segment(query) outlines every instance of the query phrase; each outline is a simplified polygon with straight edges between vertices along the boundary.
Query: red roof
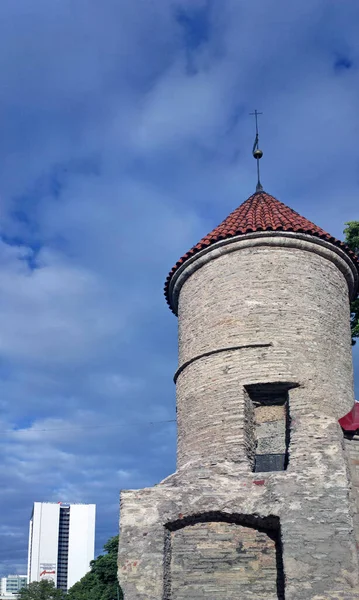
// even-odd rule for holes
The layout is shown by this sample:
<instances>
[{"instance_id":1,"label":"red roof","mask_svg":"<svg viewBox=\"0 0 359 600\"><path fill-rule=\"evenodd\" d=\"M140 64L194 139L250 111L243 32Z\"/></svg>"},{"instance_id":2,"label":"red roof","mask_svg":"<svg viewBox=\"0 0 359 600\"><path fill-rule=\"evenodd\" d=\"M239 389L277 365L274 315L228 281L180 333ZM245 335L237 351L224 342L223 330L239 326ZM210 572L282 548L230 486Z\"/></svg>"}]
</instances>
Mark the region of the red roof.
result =
<instances>
[{"instance_id":1,"label":"red roof","mask_svg":"<svg viewBox=\"0 0 359 600\"><path fill-rule=\"evenodd\" d=\"M166 298L169 303L168 289L170 281L173 275L182 264L193 255L219 241L252 232L263 231L281 231L300 232L319 237L341 247L351 258L359 268L359 258L344 243L338 240L295 211L264 191L255 193L236 209L217 227L203 238L185 254L180 258L170 272L166 280L165 289Z\"/></svg>"},{"instance_id":2,"label":"red roof","mask_svg":"<svg viewBox=\"0 0 359 600\"><path fill-rule=\"evenodd\" d=\"M339 419L339 423L344 431L349 432L353 432L359 430L359 403L355 402L353 407L350 412L346 414L346 415Z\"/></svg>"}]
</instances>

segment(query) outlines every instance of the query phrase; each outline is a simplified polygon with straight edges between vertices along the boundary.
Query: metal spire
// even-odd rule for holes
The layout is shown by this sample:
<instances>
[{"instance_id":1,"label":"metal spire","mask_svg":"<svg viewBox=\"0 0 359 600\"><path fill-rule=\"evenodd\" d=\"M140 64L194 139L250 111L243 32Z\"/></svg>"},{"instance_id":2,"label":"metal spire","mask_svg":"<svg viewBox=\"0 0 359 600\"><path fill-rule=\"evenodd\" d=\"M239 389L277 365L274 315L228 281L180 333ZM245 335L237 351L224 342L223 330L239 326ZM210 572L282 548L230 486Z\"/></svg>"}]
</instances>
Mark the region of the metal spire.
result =
<instances>
[{"instance_id":1,"label":"metal spire","mask_svg":"<svg viewBox=\"0 0 359 600\"><path fill-rule=\"evenodd\" d=\"M249 114L255 116L256 132L255 142L254 143L252 153L257 162L257 179L256 192L264 191L260 181L260 175L259 160L262 158L263 154L262 150L259 149L259 144L258 121L258 115L264 114L255 110L254 112Z\"/></svg>"}]
</instances>

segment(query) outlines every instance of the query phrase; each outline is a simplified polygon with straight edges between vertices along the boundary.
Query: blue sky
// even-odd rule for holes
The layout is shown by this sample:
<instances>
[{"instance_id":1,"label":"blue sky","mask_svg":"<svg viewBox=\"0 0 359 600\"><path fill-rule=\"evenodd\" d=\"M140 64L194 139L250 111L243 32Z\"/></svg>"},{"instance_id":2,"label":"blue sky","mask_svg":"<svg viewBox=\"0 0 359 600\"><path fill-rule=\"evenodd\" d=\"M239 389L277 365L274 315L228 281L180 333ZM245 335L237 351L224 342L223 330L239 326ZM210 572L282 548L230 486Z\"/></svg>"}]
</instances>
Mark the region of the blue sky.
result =
<instances>
[{"instance_id":1,"label":"blue sky","mask_svg":"<svg viewBox=\"0 0 359 600\"><path fill-rule=\"evenodd\" d=\"M151 486L175 470L175 424L175 391L172 377L177 365L177 324L163 297L163 281L175 261L255 190L255 165L251 153L254 136L253 109L261 110L262 182L266 190L339 238L345 221L359 219L359 77L359 39L357 33L358 1L307 0L298 4L277 0L253 3L242 0L21 0L2 0L0 7L0 349L0 515L0 574L25 571L29 517L33 501L95 502L98 506L97 550L118 531L119 489ZM359 398L359 350L354 351Z\"/></svg>"}]
</instances>

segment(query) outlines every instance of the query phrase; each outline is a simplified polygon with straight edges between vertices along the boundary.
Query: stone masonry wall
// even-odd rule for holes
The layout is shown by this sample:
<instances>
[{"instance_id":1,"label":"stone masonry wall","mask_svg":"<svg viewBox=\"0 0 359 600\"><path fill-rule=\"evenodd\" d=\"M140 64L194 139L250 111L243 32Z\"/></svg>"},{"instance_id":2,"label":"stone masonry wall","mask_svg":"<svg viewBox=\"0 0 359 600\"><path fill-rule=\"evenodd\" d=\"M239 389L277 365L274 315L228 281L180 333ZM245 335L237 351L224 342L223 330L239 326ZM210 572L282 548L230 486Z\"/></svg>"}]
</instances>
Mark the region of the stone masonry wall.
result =
<instances>
[{"instance_id":1,"label":"stone masonry wall","mask_svg":"<svg viewBox=\"0 0 359 600\"><path fill-rule=\"evenodd\" d=\"M254 411L255 417L256 462L255 471L276 470L275 466L280 467L279 470L285 470L285 458L287 447L286 440L287 436L286 417L286 405L280 405L276 406L257 406ZM279 460L272 460L277 456ZM270 461L267 458L272 457Z\"/></svg>"},{"instance_id":2,"label":"stone masonry wall","mask_svg":"<svg viewBox=\"0 0 359 600\"><path fill-rule=\"evenodd\" d=\"M359 553L359 435L353 435L344 440L346 455L348 463L351 481L350 497L356 541L357 549Z\"/></svg>"},{"instance_id":3,"label":"stone masonry wall","mask_svg":"<svg viewBox=\"0 0 359 600\"><path fill-rule=\"evenodd\" d=\"M154 488L124 491L121 495L121 529L119 553L119 578L126 600L196 600L200 598L228 599L281 598L281 591L274 588L274 544L263 523L275 523L279 532L285 583L284 600L343 600L359 598L356 540L353 526L354 498L347 458L342 433L337 420L351 409L354 399L347 281L337 265L338 254L333 261L317 253L315 243L305 242L306 249L281 245L279 238L276 246L260 245L220 255L194 271L184 283L179 296L179 370L177 374L178 471ZM261 418L248 392L263 384L273 384L288 391L285 419L289 425L289 459L286 471L253 473L254 456ZM245 546L249 554L235 551ZM277 550L276 574L280 573ZM224 592L224 576L228 584Z\"/></svg>"},{"instance_id":4,"label":"stone masonry wall","mask_svg":"<svg viewBox=\"0 0 359 600\"><path fill-rule=\"evenodd\" d=\"M168 531L177 533L185 529L192 518L197 522L200 516L210 519L213 513L225 515L228 520L235 518L239 520L277 518L280 525L285 579L285 600L312 600L317 594L326 597L327 591L336 592L355 598L358 571L353 530L348 499L348 486L343 457L336 455L328 443L325 449L327 463L317 462L317 454L300 476L289 467L287 471L261 474L253 473L243 474L234 463L223 463L213 466L185 470L172 476L154 488L121 492L121 528L119 562L119 580L125 594L125 600L177 600L168 587L168 569L178 580L178 574L172 562L168 566ZM213 562L208 564L208 576L216 579L220 591L221 572L226 566L215 567ZM251 600L255 596L249 584L240 594L241 600ZM171 560L178 564L180 558L173 553ZM258 577L264 564L258 559ZM174 546L175 552L181 551L181 543ZM207 574L202 571L202 583ZM190 551L186 561L191 561ZM196 599L189 594L188 600ZM245 563L241 566L245 572Z\"/></svg>"},{"instance_id":5,"label":"stone masonry wall","mask_svg":"<svg viewBox=\"0 0 359 600\"><path fill-rule=\"evenodd\" d=\"M178 468L184 465L190 460L209 461L223 460L246 461L244 406L243 388L251 384L281 382L298 383L301 408L298 415L307 434L308 446L315 440L316 419L330 415L335 421L353 406L353 377L350 336L348 287L344 276L332 262L312 252L295 248L269 247L248 248L220 256L204 265L186 280L181 290L179 300L179 366L191 361L179 374L177 384Z\"/></svg>"},{"instance_id":6,"label":"stone masonry wall","mask_svg":"<svg viewBox=\"0 0 359 600\"><path fill-rule=\"evenodd\" d=\"M236 523L218 522L199 522L171 532L171 593L167 600L194 600L201 599L222 600L238 599L250 591L254 598L266 600L283 598L282 590L278 589L277 580L282 579L283 573L277 573L276 541L274 532L265 531L237 524Z\"/></svg>"}]
</instances>

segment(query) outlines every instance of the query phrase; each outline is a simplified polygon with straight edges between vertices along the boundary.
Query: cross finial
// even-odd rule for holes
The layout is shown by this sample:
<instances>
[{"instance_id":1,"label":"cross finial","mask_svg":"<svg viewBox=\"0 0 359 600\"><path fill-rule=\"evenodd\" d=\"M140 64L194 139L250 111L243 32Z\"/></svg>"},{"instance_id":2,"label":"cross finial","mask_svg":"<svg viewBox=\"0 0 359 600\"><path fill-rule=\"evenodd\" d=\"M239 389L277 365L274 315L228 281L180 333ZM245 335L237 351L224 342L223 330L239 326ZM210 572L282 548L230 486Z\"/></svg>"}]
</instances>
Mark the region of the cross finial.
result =
<instances>
[{"instance_id":1,"label":"cross finial","mask_svg":"<svg viewBox=\"0 0 359 600\"><path fill-rule=\"evenodd\" d=\"M255 111L249 115L255 115L256 133L255 141L254 143L252 153L257 162L257 181L256 192L262 191L264 189L263 188L260 181L260 174L259 161L262 156L263 156L263 152L259 149L259 143L258 120L258 115L262 115L264 113L259 112L255 109Z\"/></svg>"}]
</instances>

